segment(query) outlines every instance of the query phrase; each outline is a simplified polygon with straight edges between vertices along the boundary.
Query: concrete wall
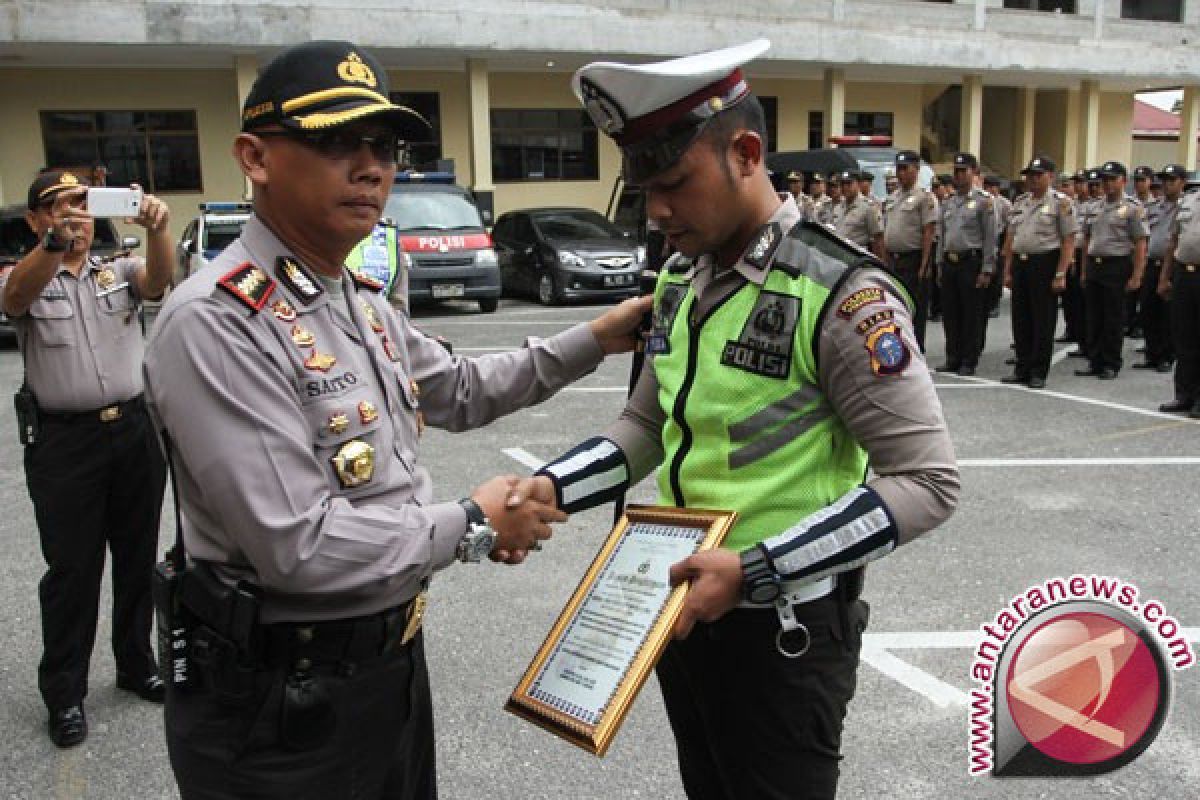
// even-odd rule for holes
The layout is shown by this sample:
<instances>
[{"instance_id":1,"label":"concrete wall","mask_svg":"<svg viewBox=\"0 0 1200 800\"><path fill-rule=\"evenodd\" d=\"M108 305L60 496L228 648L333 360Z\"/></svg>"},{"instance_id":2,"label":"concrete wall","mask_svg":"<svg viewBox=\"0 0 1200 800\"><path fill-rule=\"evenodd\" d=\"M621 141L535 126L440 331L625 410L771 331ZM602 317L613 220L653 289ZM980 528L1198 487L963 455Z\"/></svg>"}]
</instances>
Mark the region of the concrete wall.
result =
<instances>
[{"instance_id":1,"label":"concrete wall","mask_svg":"<svg viewBox=\"0 0 1200 800\"><path fill-rule=\"evenodd\" d=\"M1168 164L1176 163L1178 159L1178 137L1170 139L1148 139L1136 138L1132 140L1130 165L1146 164L1158 169ZM1196 163L1191 165L1184 165L1194 170L1200 168L1200 160Z\"/></svg>"},{"instance_id":2,"label":"concrete wall","mask_svg":"<svg viewBox=\"0 0 1200 800\"><path fill-rule=\"evenodd\" d=\"M1131 94L1103 92L1100 97L1100 120L1097 147L1098 161L1116 160L1131 167L1132 149L1132 140L1129 134L1133 119L1134 98Z\"/></svg>"},{"instance_id":3,"label":"concrete wall","mask_svg":"<svg viewBox=\"0 0 1200 800\"><path fill-rule=\"evenodd\" d=\"M1050 156L1061 166L1074 169L1074 165L1064 164L1068 103L1066 90L1038 91L1036 99L1034 133L1034 154Z\"/></svg>"},{"instance_id":4,"label":"concrete wall","mask_svg":"<svg viewBox=\"0 0 1200 800\"><path fill-rule=\"evenodd\" d=\"M994 171L1002 175L1015 175L1024 165L1017 165L1013 163L1014 142L1018 133L1015 127L1015 119L1017 111L1017 90L1005 87L985 87L984 94L981 145L981 151L978 155L982 167L987 171Z\"/></svg>"}]
</instances>

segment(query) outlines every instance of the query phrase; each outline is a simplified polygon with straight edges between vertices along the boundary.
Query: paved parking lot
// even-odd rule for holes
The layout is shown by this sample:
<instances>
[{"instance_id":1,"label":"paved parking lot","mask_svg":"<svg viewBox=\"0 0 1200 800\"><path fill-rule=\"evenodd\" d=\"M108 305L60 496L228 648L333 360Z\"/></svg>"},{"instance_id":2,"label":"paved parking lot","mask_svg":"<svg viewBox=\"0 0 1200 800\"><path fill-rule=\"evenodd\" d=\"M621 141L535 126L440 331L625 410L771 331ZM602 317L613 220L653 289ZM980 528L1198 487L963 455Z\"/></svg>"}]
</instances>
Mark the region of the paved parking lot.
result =
<instances>
[{"instance_id":1,"label":"paved parking lot","mask_svg":"<svg viewBox=\"0 0 1200 800\"><path fill-rule=\"evenodd\" d=\"M1077 360L1061 360L1050 373L1049 390L1041 393L997 383L1007 369L1008 319L995 320L978 379L936 378L963 470L961 510L942 528L871 567L866 592L873 618L847 726L842 798L1196 797L1200 780L1200 669L1176 673L1172 711L1159 739L1138 761L1114 774L1069 782L979 779L967 775L967 710L972 632L1028 586L1055 576L1094 573L1120 577L1159 601L1194 634L1200 626L1199 546L1196 477L1200 470L1200 423L1151 411L1170 396L1170 376L1127 370L1113 383L1071 376ZM605 759L596 759L501 711L504 702L611 525L611 508L574 516L531 562L520 568L454 566L435 582L426 631L437 712L440 784L443 798L681 798L671 735L652 679ZM0 414L0 602L4 648L0 648L0 798L174 798L157 710L115 690L107 620L102 618L87 704L92 735L80 749L58 752L43 734L44 713L36 691L35 666L41 648L35 590L42 568L11 411ZM622 405L629 366L623 357L542 405L469 435L428 432L422 453L441 498L459 497L495 473L527 473L529 464L553 457L610 420ZM549 309L507 300L492 316L449 307L418 313L424 329L447 336L467 356L520 345L525 336L548 334L600 312L592 306ZM20 384L21 357L10 349L0 352L0 389L9 394ZM930 334L931 362L940 361L942 337L935 325ZM650 503L654 493L643 484L630 499ZM174 536L168 508L160 541Z\"/></svg>"}]
</instances>

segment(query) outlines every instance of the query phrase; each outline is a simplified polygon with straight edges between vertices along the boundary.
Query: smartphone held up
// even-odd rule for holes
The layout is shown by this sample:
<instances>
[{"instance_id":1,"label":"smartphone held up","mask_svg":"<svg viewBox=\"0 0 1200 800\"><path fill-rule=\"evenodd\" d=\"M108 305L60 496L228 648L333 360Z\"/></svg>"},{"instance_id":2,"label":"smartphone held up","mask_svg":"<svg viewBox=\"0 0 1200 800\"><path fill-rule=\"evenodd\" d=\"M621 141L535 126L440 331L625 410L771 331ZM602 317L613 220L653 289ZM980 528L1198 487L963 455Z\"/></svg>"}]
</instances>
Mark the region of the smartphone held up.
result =
<instances>
[{"instance_id":1,"label":"smartphone held up","mask_svg":"<svg viewBox=\"0 0 1200 800\"><path fill-rule=\"evenodd\" d=\"M117 218L136 218L141 212L143 193L141 188L92 187L87 189L85 209L94 217Z\"/></svg>"}]
</instances>

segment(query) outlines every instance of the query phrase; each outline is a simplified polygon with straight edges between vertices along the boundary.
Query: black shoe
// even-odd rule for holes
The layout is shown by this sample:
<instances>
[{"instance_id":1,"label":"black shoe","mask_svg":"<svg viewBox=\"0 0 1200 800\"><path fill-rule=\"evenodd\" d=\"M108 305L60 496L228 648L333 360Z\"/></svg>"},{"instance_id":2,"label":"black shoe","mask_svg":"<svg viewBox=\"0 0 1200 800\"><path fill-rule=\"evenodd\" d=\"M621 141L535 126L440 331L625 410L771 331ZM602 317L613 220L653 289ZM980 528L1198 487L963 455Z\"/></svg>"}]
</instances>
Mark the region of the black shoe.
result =
<instances>
[{"instance_id":1,"label":"black shoe","mask_svg":"<svg viewBox=\"0 0 1200 800\"><path fill-rule=\"evenodd\" d=\"M1084 369L1078 369L1074 371L1074 375L1081 377L1100 377L1102 370L1092 367Z\"/></svg>"},{"instance_id":2,"label":"black shoe","mask_svg":"<svg viewBox=\"0 0 1200 800\"><path fill-rule=\"evenodd\" d=\"M1004 363L1011 366L1016 364L1016 358L1014 357L1010 357L1006 359Z\"/></svg>"},{"instance_id":3,"label":"black shoe","mask_svg":"<svg viewBox=\"0 0 1200 800\"><path fill-rule=\"evenodd\" d=\"M1027 381L1027 386L1031 389L1043 389L1046 385L1044 378L1036 377L1032 377Z\"/></svg>"},{"instance_id":4,"label":"black shoe","mask_svg":"<svg viewBox=\"0 0 1200 800\"><path fill-rule=\"evenodd\" d=\"M1155 366L1155 370L1157 373L1166 374L1172 372L1173 368L1173 363L1169 361L1164 361L1159 363Z\"/></svg>"},{"instance_id":5,"label":"black shoe","mask_svg":"<svg viewBox=\"0 0 1200 800\"><path fill-rule=\"evenodd\" d=\"M165 698L165 684L158 675L152 675L140 680L122 674L118 674L116 685L120 689L131 691L146 701L154 703L163 703Z\"/></svg>"},{"instance_id":6,"label":"black shoe","mask_svg":"<svg viewBox=\"0 0 1200 800\"><path fill-rule=\"evenodd\" d=\"M991 319L995 319L999 317L1000 313L998 308L992 308L988 313L988 317Z\"/></svg>"},{"instance_id":7,"label":"black shoe","mask_svg":"<svg viewBox=\"0 0 1200 800\"><path fill-rule=\"evenodd\" d=\"M1166 403L1161 404L1157 409L1161 412L1170 413L1191 412L1196 404L1190 401L1176 399Z\"/></svg>"},{"instance_id":8,"label":"black shoe","mask_svg":"<svg viewBox=\"0 0 1200 800\"><path fill-rule=\"evenodd\" d=\"M1012 384L1025 384L1029 381L1028 377L1020 375L1016 373L1012 373L1001 378L1001 383Z\"/></svg>"},{"instance_id":9,"label":"black shoe","mask_svg":"<svg viewBox=\"0 0 1200 800\"><path fill-rule=\"evenodd\" d=\"M1141 361L1132 365L1132 369L1146 370L1155 369L1157 368L1157 364L1147 361Z\"/></svg>"},{"instance_id":10,"label":"black shoe","mask_svg":"<svg viewBox=\"0 0 1200 800\"><path fill-rule=\"evenodd\" d=\"M1072 343L1075 341L1074 337L1068 335L1064 335L1053 340L1057 343Z\"/></svg>"},{"instance_id":11,"label":"black shoe","mask_svg":"<svg viewBox=\"0 0 1200 800\"><path fill-rule=\"evenodd\" d=\"M51 711L48 722L48 731L51 739L57 747L62 748L72 747L81 743L87 738L87 723L82 704L55 711Z\"/></svg>"},{"instance_id":12,"label":"black shoe","mask_svg":"<svg viewBox=\"0 0 1200 800\"><path fill-rule=\"evenodd\" d=\"M976 372L976 368L973 366L964 365L956 371L956 375L966 377L975 376Z\"/></svg>"},{"instance_id":13,"label":"black shoe","mask_svg":"<svg viewBox=\"0 0 1200 800\"><path fill-rule=\"evenodd\" d=\"M1196 403L1188 415L1190 419L1200 419L1200 403Z\"/></svg>"},{"instance_id":14,"label":"black shoe","mask_svg":"<svg viewBox=\"0 0 1200 800\"><path fill-rule=\"evenodd\" d=\"M1075 348L1077 349L1068 352L1066 357L1075 358L1087 358L1087 354L1081 348Z\"/></svg>"},{"instance_id":15,"label":"black shoe","mask_svg":"<svg viewBox=\"0 0 1200 800\"><path fill-rule=\"evenodd\" d=\"M1099 380L1113 380L1117 377L1118 373L1117 371L1110 368L1104 368L1097 376Z\"/></svg>"},{"instance_id":16,"label":"black shoe","mask_svg":"<svg viewBox=\"0 0 1200 800\"><path fill-rule=\"evenodd\" d=\"M939 372L950 373L956 372L960 369L960 365L958 365L947 363L945 363L936 367L935 371Z\"/></svg>"},{"instance_id":17,"label":"black shoe","mask_svg":"<svg viewBox=\"0 0 1200 800\"><path fill-rule=\"evenodd\" d=\"M1143 354L1147 351L1146 350L1145 346L1140 346L1135 349L1136 354Z\"/></svg>"}]
</instances>

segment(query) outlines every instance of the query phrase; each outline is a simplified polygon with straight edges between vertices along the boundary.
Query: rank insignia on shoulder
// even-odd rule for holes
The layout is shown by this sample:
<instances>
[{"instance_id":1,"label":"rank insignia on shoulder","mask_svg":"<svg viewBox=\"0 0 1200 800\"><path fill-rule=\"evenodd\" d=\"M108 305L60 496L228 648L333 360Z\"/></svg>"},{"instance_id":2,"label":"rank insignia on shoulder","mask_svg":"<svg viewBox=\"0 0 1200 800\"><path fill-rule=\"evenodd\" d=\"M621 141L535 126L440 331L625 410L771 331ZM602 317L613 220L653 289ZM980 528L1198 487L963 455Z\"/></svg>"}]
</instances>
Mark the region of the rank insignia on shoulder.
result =
<instances>
[{"instance_id":1,"label":"rank insignia on shoulder","mask_svg":"<svg viewBox=\"0 0 1200 800\"><path fill-rule=\"evenodd\" d=\"M382 291L385 287L384 283L374 278L351 269L350 273L353 281L359 286L368 290L378 292Z\"/></svg>"},{"instance_id":2,"label":"rank insignia on shoulder","mask_svg":"<svg viewBox=\"0 0 1200 800\"><path fill-rule=\"evenodd\" d=\"M373 422L379 417L378 412L374 404L369 401L364 400L359 403L357 407L361 423L365 425Z\"/></svg>"},{"instance_id":3,"label":"rank insignia on shoulder","mask_svg":"<svg viewBox=\"0 0 1200 800\"><path fill-rule=\"evenodd\" d=\"M344 488L357 488L369 482L373 476L375 451L373 447L365 442L356 439L342 445L336 454L331 459L340 484Z\"/></svg>"},{"instance_id":4,"label":"rank insignia on shoulder","mask_svg":"<svg viewBox=\"0 0 1200 800\"><path fill-rule=\"evenodd\" d=\"M901 337L899 330L895 324L886 324L867 334L865 346L870 356L872 372L879 376L889 376L901 373L911 361L911 353Z\"/></svg>"},{"instance_id":5,"label":"rank insignia on shoulder","mask_svg":"<svg viewBox=\"0 0 1200 800\"><path fill-rule=\"evenodd\" d=\"M256 312L264 307L277 284L262 269L250 262L246 262L232 270L218 281L219 286Z\"/></svg>"},{"instance_id":6,"label":"rank insignia on shoulder","mask_svg":"<svg viewBox=\"0 0 1200 800\"><path fill-rule=\"evenodd\" d=\"M312 332L299 325L293 325L290 334L293 341L297 346L304 348L313 347L315 344L315 338Z\"/></svg>"},{"instance_id":7,"label":"rank insignia on shoulder","mask_svg":"<svg viewBox=\"0 0 1200 800\"><path fill-rule=\"evenodd\" d=\"M293 258L282 256L277 259L276 267L278 277L295 295L302 302L306 305L311 303L325 291L318 285L316 279L303 264Z\"/></svg>"},{"instance_id":8,"label":"rank insignia on shoulder","mask_svg":"<svg viewBox=\"0 0 1200 800\"><path fill-rule=\"evenodd\" d=\"M304 361L304 365L307 369L326 372L336 363L336 357L328 354L323 354L319 352L314 352L311 356Z\"/></svg>"},{"instance_id":9,"label":"rank insignia on shoulder","mask_svg":"<svg viewBox=\"0 0 1200 800\"><path fill-rule=\"evenodd\" d=\"M272 304L271 309L275 317L285 322L290 322L296 320L296 310L287 301L281 299Z\"/></svg>"},{"instance_id":10,"label":"rank insignia on shoulder","mask_svg":"<svg viewBox=\"0 0 1200 800\"><path fill-rule=\"evenodd\" d=\"M838 316L848 319L866 305L884 303L884 294L882 289L878 287L866 287L856 291L839 304L837 311Z\"/></svg>"},{"instance_id":11,"label":"rank insignia on shoulder","mask_svg":"<svg viewBox=\"0 0 1200 800\"><path fill-rule=\"evenodd\" d=\"M746 263L761 269L769 264L777 248L783 237L781 227L778 223L772 222L763 227L747 249L743 259Z\"/></svg>"}]
</instances>

